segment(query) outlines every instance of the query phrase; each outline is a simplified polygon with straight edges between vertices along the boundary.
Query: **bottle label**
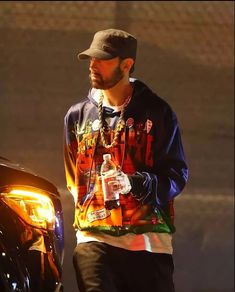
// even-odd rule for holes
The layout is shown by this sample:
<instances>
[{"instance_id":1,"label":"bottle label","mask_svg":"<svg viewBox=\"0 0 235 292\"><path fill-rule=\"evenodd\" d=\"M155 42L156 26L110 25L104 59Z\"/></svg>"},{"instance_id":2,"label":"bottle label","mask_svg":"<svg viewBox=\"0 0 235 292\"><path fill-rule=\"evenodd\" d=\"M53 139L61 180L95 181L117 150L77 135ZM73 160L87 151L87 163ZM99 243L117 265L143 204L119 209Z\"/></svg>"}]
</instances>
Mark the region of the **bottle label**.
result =
<instances>
[{"instance_id":1,"label":"bottle label","mask_svg":"<svg viewBox=\"0 0 235 292\"><path fill-rule=\"evenodd\" d=\"M119 198L119 192L120 186L118 181L117 180L115 172L111 172L102 177L102 186L104 198L104 201L113 200L118 200Z\"/></svg>"}]
</instances>

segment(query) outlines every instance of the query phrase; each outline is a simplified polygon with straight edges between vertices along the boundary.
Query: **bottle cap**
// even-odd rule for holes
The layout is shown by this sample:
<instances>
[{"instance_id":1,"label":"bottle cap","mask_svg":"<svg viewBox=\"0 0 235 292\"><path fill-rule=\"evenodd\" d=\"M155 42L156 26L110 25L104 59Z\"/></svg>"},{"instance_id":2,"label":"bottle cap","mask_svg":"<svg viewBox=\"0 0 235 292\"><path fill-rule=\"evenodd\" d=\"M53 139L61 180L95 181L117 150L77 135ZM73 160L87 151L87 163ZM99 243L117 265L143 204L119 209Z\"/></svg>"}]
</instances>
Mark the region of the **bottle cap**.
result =
<instances>
[{"instance_id":1,"label":"bottle cap","mask_svg":"<svg viewBox=\"0 0 235 292\"><path fill-rule=\"evenodd\" d=\"M103 154L103 160L110 160L111 158L111 154Z\"/></svg>"}]
</instances>

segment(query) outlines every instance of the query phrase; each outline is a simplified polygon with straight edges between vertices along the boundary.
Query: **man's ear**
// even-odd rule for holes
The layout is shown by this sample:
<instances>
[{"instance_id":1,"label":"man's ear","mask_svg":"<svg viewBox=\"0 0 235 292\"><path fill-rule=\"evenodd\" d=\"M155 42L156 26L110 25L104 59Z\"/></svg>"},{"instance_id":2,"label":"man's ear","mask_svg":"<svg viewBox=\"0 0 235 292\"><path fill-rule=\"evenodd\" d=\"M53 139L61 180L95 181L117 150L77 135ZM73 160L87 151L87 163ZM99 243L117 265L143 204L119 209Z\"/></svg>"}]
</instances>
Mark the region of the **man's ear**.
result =
<instances>
[{"instance_id":1,"label":"man's ear","mask_svg":"<svg viewBox=\"0 0 235 292\"><path fill-rule=\"evenodd\" d=\"M122 70L126 73L129 72L132 67L133 63L134 65L134 60L131 58L127 58L123 60L122 61L121 66Z\"/></svg>"}]
</instances>

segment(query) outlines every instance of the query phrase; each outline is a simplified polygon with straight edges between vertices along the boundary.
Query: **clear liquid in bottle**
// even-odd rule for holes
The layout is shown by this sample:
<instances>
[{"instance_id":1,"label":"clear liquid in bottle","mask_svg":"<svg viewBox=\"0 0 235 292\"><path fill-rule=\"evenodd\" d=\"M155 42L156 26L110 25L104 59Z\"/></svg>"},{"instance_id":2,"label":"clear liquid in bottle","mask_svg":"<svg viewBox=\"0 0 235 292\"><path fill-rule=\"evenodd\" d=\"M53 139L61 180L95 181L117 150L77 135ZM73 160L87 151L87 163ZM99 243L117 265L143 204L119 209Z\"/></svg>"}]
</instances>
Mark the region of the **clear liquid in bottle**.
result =
<instances>
[{"instance_id":1,"label":"clear liquid in bottle","mask_svg":"<svg viewBox=\"0 0 235 292\"><path fill-rule=\"evenodd\" d=\"M103 191L105 208L109 210L118 208L120 206L118 182L116 180L116 167L115 163L111 160L111 155L109 154L104 154L103 156L103 160L104 160L101 166L102 189Z\"/></svg>"}]
</instances>

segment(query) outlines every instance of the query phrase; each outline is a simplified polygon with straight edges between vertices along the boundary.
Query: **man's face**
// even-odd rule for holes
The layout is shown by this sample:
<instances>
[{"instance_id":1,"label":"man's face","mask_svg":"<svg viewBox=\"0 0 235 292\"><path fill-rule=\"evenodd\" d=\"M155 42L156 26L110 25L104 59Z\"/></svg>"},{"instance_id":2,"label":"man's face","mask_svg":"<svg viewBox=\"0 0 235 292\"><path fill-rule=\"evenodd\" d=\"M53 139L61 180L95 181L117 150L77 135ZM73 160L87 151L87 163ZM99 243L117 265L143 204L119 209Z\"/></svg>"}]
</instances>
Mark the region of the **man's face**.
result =
<instances>
[{"instance_id":1,"label":"man's face","mask_svg":"<svg viewBox=\"0 0 235 292\"><path fill-rule=\"evenodd\" d=\"M89 77L90 77L91 84L93 88L101 89L105 90L106 89L112 88L114 86L123 78L124 74L122 70L121 69L121 63L120 59L118 57L108 60L100 60L95 58L91 58L89 67L90 73Z\"/></svg>"}]
</instances>

